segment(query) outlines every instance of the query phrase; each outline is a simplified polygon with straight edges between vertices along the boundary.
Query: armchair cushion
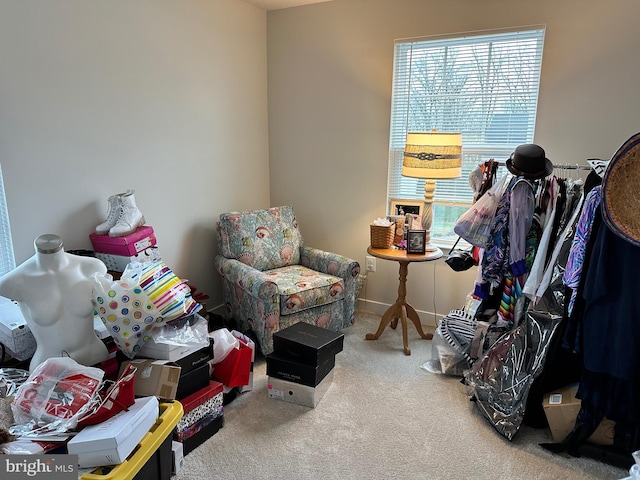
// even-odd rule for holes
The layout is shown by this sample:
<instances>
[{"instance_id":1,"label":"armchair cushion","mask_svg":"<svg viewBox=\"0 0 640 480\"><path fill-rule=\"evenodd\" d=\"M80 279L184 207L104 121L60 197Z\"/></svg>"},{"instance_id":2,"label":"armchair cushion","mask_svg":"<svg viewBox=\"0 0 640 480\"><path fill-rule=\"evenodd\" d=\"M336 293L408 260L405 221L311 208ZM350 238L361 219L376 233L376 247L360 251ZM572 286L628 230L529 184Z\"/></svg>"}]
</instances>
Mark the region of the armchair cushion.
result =
<instances>
[{"instance_id":1,"label":"armchair cushion","mask_svg":"<svg viewBox=\"0 0 640 480\"><path fill-rule=\"evenodd\" d=\"M249 212L233 212L222 214L218 225L220 253L227 258L233 258L258 270L262 271L300 263L300 248L303 242L292 206L283 206L262 210L256 210Z\"/></svg>"},{"instance_id":2,"label":"armchair cushion","mask_svg":"<svg viewBox=\"0 0 640 480\"><path fill-rule=\"evenodd\" d=\"M293 265L272 270L265 272L277 286L280 299L280 315L287 315L310 308L331 303L344 298L344 283L342 279L331 275L312 270L301 265Z\"/></svg>"}]
</instances>

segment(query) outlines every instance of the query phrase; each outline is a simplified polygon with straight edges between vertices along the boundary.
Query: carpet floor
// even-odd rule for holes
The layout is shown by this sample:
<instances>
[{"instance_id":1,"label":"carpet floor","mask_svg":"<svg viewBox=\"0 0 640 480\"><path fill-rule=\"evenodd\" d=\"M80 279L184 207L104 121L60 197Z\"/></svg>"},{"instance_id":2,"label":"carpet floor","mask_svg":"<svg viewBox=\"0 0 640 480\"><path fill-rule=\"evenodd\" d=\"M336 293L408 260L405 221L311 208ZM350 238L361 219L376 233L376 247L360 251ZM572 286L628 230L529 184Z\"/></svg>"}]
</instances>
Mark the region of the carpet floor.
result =
<instances>
[{"instance_id":1,"label":"carpet floor","mask_svg":"<svg viewBox=\"0 0 640 480\"><path fill-rule=\"evenodd\" d=\"M469 399L459 377L428 372L420 366L431 359L431 342L418 336L413 325L409 325L410 357L403 354L401 329L387 329L377 341L364 340L365 334L376 330L380 317L371 313L359 311L354 325L344 330L344 350L337 355L332 383L315 409L268 398L266 368L263 356L256 359L254 370L254 389L241 395L224 407L224 428L185 457L184 466L173 478L177 480L226 479L473 479L621 479L628 475L627 471L596 460L549 453L538 444L552 441L548 428L536 429L523 425L511 441L499 434Z\"/></svg>"}]
</instances>

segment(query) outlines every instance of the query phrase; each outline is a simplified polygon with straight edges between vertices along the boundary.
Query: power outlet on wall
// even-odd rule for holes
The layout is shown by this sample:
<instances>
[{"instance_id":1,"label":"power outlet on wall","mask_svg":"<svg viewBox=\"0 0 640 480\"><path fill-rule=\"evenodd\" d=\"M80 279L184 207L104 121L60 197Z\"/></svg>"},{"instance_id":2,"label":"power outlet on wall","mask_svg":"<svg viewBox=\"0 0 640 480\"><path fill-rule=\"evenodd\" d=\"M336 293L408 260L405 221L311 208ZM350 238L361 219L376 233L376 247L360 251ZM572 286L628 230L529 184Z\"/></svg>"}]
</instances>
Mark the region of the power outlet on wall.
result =
<instances>
[{"instance_id":1,"label":"power outlet on wall","mask_svg":"<svg viewBox=\"0 0 640 480\"><path fill-rule=\"evenodd\" d=\"M366 256L366 271L371 272L375 272L376 270L376 258L372 256Z\"/></svg>"}]
</instances>

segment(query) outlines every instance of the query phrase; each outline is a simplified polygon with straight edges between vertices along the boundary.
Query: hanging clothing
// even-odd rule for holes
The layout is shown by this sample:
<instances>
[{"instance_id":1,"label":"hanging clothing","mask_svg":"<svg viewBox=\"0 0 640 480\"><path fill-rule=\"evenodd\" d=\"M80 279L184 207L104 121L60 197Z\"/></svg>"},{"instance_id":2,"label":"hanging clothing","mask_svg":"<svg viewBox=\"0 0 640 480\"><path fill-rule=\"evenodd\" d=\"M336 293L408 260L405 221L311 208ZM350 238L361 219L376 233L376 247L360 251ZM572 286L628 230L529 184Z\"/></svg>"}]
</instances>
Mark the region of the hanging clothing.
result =
<instances>
[{"instance_id":1,"label":"hanging clothing","mask_svg":"<svg viewBox=\"0 0 640 480\"><path fill-rule=\"evenodd\" d=\"M557 191L555 204L556 213L554 217L550 240L545 263L547 267L551 262L551 256L558 243L562 243L558 234L563 230L566 224L568 207L571 200L569 197L570 193L569 189L574 187L573 182L570 182L565 179L555 177Z\"/></svg>"},{"instance_id":2,"label":"hanging clothing","mask_svg":"<svg viewBox=\"0 0 640 480\"><path fill-rule=\"evenodd\" d=\"M584 338L583 343L585 368L593 372L606 373L620 379L640 379L640 325L637 315L640 310L640 284L636 278L640 269L640 248L621 238L604 224L598 230L591 257L591 261L586 276L583 296L586 302L583 321L584 327ZM598 207L596 214L602 216L602 208Z\"/></svg>"},{"instance_id":3,"label":"hanging clothing","mask_svg":"<svg viewBox=\"0 0 640 480\"><path fill-rule=\"evenodd\" d=\"M597 185L586 196L583 209L579 219L563 277L563 281L567 287L572 288L572 294L569 303L568 310L568 314L571 315L576 298L578 287L582 273L586 250L587 243L591 234L597 208L601 205L602 193L601 186Z\"/></svg>"},{"instance_id":4,"label":"hanging clothing","mask_svg":"<svg viewBox=\"0 0 640 480\"><path fill-rule=\"evenodd\" d=\"M509 212L509 250L510 270L516 277L524 275L527 271L525 263L526 249L526 239L532 224L535 201L534 185L528 180L524 178L520 178L514 185L511 200L511 206Z\"/></svg>"},{"instance_id":5,"label":"hanging clothing","mask_svg":"<svg viewBox=\"0 0 640 480\"><path fill-rule=\"evenodd\" d=\"M640 311L640 287L637 282L637 273L640 269L640 248L619 237L602 221L602 208L598 205L592 234L594 239L589 261L584 271L584 303L582 343L584 370L577 395L581 400L581 407L577 421L590 431L594 430L605 416L616 422L614 444L624 445L629 441L634 442L632 436L640 424L640 351L637 347L640 343L640 325L636 312Z\"/></svg>"},{"instance_id":6,"label":"hanging clothing","mask_svg":"<svg viewBox=\"0 0 640 480\"><path fill-rule=\"evenodd\" d=\"M473 200L474 203L486 193L495 183L497 179L497 174L499 163L492 159L491 159L481 164L469 174L469 182L472 189L475 192Z\"/></svg>"},{"instance_id":7,"label":"hanging clothing","mask_svg":"<svg viewBox=\"0 0 640 480\"><path fill-rule=\"evenodd\" d=\"M523 289L523 293L531 299L535 299L535 293L539 285L544 274L545 262L547 255L547 251L551 241L551 233L553 229L554 221L556 215L557 183L555 177L551 177L545 186L544 197L547 198L546 203L546 210L542 227L542 235L539 242L533 265L530 271Z\"/></svg>"},{"instance_id":8,"label":"hanging clothing","mask_svg":"<svg viewBox=\"0 0 640 480\"><path fill-rule=\"evenodd\" d=\"M526 272L525 258L526 252L526 239L532 223L535 203L534 186L532 182L522 177L513 177L500 200L498 205L494 222L481 264L482 278L482 283L476 286L474 293L481 298L487 298L491 287L495 288L501 284L509 271L515 276L523 276Z\"/></svg>"},{"instance_id":9,"label":"hanging clothing","mask_svg":"<svg viewBox=\"0 0 640 480\"><path fill-rule=\"evenodd\" d=\"M562 233L552 252L546 269L534 297L534 303L537 303L550 286L556 265L557 260L564 247L566 241L572 241L575 232L574 227L581 210L585 197L580 185L576 185L572 190L580 190L581 194L577 202L573 202L574 193L568 196L565 205L565 214L569 212L569 218L561 221L559 227L562 228ZM563 263L563 267L567 264Z\"/></svg>"}]
</instances>

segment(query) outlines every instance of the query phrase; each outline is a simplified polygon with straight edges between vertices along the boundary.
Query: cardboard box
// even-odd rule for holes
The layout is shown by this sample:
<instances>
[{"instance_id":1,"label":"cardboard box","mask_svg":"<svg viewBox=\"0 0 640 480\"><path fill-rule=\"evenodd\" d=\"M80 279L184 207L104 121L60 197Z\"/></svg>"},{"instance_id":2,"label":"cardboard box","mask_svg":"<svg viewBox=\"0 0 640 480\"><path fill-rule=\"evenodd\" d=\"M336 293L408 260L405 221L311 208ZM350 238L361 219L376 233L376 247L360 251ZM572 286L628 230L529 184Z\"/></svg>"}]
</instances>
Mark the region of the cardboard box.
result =
<instances>
[{"instance_id":1,"label":"cardboard box","mask_svg":"<svg viewBox=\"0 0 640 480\"><path fill-rule=\"evenodd\" d=\"M335 355L343 350L344 334L338 331L333 331L303 322L299 322L273 334L273 344L274 352L293 358L302 363L315 366L321 364L330 357Z\"/></svg>"},{"instance_id":2,"label":"cardboard box","mask_svg":"<svg viewBox=\"0 0 640 480\"><path fill-rule=\"evenodd\" d=\"M150 247L156 245L156 238L152 226L142 226L137 228L134 232L128 235L120 237L111 237L108 235L98 235L94 233L90 233L90 238L93 248L96 253L103 253L122 256L132 256Z\"/></svg>"},{"instance_id":3,"label":"cardboard box","mask_svg":"<svg viewBox=\"0 0 640 480\"><path fill-rule=\"evenodd\" d=\"M122 411L103 423L85 427L67 443L68 453L78 455L78 464L80 468L120 464L132 453L137 445L149 431L159 417L159 404L156 397L145 397L137 399L133 405L129 407L128 411Z\"/></svg>"},{"instance_id":4,"label":"cardboard box","mask_svg":"<svg viewBox=\"0 0 640 480\"><path fill-rule=\"evenodd\" d=\"M616 423L610 419L604 418L598 426L594 432L587 440L590 443L601 445L613 445L614 443L615 425Z\"/></svg>"},{"instance_id":5,"label":"cardboard box","mask_svg":"<svg viewBox=\"0 0 640 480\"><path fill-rule=\"evenodd\" d=\"M166 400L172 400L176 398L181 371L180 367L170 362L162 360L144 359L135 359L123 362L120 371L120 375L128 363L132 363L137 369L134 382L134 392L136 396L154 396Z\"/></svg>"},{"instance_id":6,"label":"cardboard box","mask_svg":"<svg viewBox=\"0 0 640 480\"><path fill-rule=\"evenodd\" d=\"M575 425L576 419L581 407L581 400L575 397L578 389L578 385L570 385L546 394L543 400L543 407L554 442L558 443L563 441L568 434L572 431ZM590 443L602 445L613 445L613 438L615 422L605 418L600 424L595 431L587 440Z\"/></svg>"},{"instance_id":7,"label":"cardboard box","mask_svg":"<svg viewBox=\"0 0 640 480\"><path fill-rule=\"evenodd\" d=\"M269 376L313 387L317 386L335 366L335 356L330 356L322 363L316 366L309 365L298 362L288 357L275 353L271 353L266 356L266 374Z\"/></svg>"},{"instance_id":8,"label":"cardboard box","mask_svg":"<svg viewBox=\"0 0 640 480\"><path fill-rule=\"evenodd\" d=\"M31 358L35 352L36 348L36 341L26 322L19 306L16 302L4 297L0 297L0 341L5 347L10 356L21 361Z\"/></svg>"},{"instance_id":9,"label":"cardboard box","mask_svg":"<svg viewBox=\"0 0 640 480\"><path fill-rule=\"evenodd\" d=\"M328 389L332 382L333 378L333 369L316 387L308 386L272 377L268 377L268 397L313 408L315 408Z\"/></svg>"},{"instance_id":10,"label":"cardboard box","mask_svg":"<svg viewBox=\"0 0 640 480\"><path fill-rule=\"evenodd\" d=\"M95 253L96 258L100 259L110 271L123 272L128 264L132 262L139 262L160 261L162 260L158 246L151 246L133 255L128 256L120 255L116 255L100 252Z\"/></svg>"}]
</instances>

